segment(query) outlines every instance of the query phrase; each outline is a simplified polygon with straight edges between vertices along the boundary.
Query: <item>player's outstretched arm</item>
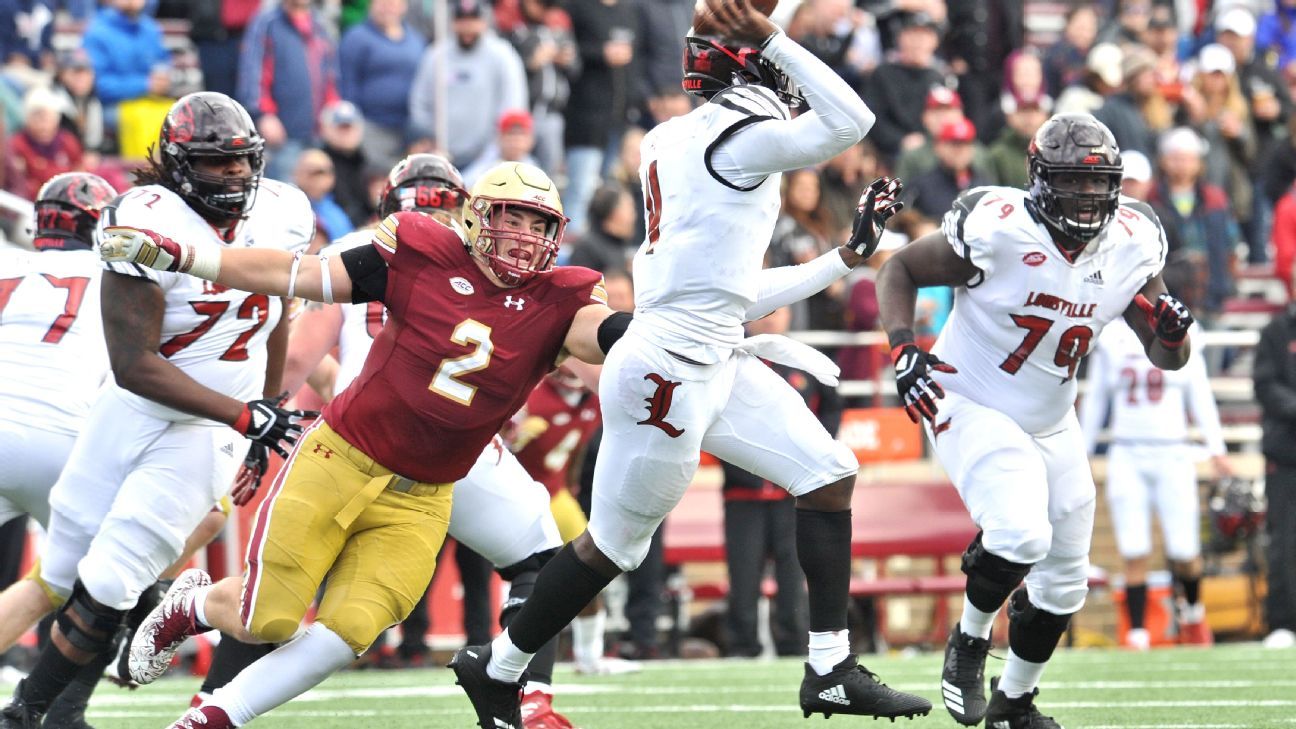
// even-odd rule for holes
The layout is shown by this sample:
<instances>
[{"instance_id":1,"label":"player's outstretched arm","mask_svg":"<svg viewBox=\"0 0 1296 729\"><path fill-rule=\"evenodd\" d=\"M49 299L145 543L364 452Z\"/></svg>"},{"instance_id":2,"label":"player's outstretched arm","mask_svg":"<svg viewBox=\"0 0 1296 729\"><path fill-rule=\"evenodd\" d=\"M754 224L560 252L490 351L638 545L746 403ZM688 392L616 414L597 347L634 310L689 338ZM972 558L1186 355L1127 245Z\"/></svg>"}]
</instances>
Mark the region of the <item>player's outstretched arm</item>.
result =
<instances>
[{"instance_id":1,"label":"player's outstretched arm","mask_svg":"<svg viewBox=\"0 0 1296 729\"><path fill-rule=\"evenodd\" d=\"M1159 368L1167 370L1179 370L1187 363L1191 350L1188 330L1195 319L1184 304L1168 293L1161 276L1157 274L1147 282L1127 308L1123 315L1125 320L1138 336L1150 361Z\"/></svg>"},{"instance_id":2,"label":"player's outstretched arm","mask_svg":"<svg viewBox=\"0 0 1296 729\"><path fill-rule=\"evenodd\" d=\"M603 304L587 304L577 311L564 341L564 347L560 362L564 357L570 356L589 364L602 364L608 349L624 331L631 315L620 312L616 312Z\"/></svg>"},{"instance_id":3,"label":"player's outstretched arm","mask_svg":"<svg viewBox=\"0 0 1296 729\"><path fill-rule=\"evenodd\" d=\"M317 301L348 302L352 299L351 279L340 256L296 255L287 251L264 248L225 249L181 243L150 230L121 226L111 226L104 228L99 252L103 261L133 263L161 271L184 273L240 290L278 296L297 296Z\"/></svg>"}]
</instances>

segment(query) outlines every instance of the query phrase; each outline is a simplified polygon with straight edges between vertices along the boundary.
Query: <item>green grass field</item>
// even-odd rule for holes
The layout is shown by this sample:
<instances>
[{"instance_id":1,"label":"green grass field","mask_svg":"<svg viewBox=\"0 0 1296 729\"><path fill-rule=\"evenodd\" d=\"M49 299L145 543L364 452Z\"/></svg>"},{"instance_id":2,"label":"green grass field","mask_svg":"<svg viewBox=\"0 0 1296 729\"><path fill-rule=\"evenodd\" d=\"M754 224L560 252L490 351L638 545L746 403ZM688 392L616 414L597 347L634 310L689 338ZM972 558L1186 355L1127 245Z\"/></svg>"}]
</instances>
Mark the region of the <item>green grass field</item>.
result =
<instances>
[{"instance_id":1,"label":"green grass field","mask_svg":"<svg viewBox=\"0 0 1296 729\"><path fill-rule=\"evenodd\" d=\"M1193 727L1199 729L1252 729L1296 726L1296 651L1267 651L1252 643L1205 649L1170 649L1141 654L1115 650L1058 651L1045 678L1038 705L1070 729ZM697 729L753 729L794 726L882 726L866 719L836 715L829 725L818 715L805 725L796 704L802 664L794 661L709 661L657 661L635 676L597 679L581 678L560 666L557 678L560 694L557 706L583 729L651 729L674 727ZM338 675L306 695L258 720L254 726L290 729L472 727L475 719L447 669L412 671L349 671ZM193 678L167 679L132 694L104 685L92 705L89 718L97 729L165 727L181 713L199 682ZM929 717L896 725L907 727L958 727L938 703L939 654L867 658L865 663L894 687L923 694L938 704ZM986 674L997 675L1001 664L992 657Z\"/></svg>"}]
</instances>

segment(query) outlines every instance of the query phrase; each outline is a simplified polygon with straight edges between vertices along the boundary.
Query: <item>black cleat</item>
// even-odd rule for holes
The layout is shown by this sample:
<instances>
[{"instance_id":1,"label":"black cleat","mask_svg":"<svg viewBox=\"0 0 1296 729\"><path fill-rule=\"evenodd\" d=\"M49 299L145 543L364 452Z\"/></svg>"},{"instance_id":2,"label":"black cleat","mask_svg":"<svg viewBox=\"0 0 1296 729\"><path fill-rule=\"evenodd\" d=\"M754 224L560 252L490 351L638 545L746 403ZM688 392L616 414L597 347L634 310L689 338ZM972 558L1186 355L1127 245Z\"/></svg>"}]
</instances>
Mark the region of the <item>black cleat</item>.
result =
<instances>
[{"instance_id":1,"label":"black cleat","mask_svg":"<svg viewBox=\"0 0 1296 729\"><path fill-rule=\"evenodd\" d=\"M962 633L960 624L955 624L950 633L945 650L941 686L943 702L949 713L960 725L973 726L979 724L986 714L987 703L985 693L984 669L991 641Z\"/></svg>"},{"instance_id":2,"label":"black cleat","mask_svg":"<svg viewBox=\"0 0 1296 729\"><path fill-rule=\"evenodd\" d=\"M21 697L22 689L26 679L18 683L11 703L0 710L0 729L40 729L42 721L42 714L29 706Z\"/></svg>"},{"instance_id":3,"label":"black cleat","mask_svg":"<svg viewBox=\"0 0 1296 729\"><path fill-rule=\"evenodd\" d=\"M820 677L807 662L800 692L800 706L807 719L814 713L822 713L827 718L834 714L861 715L894 719L898 717L912 718L928 714L933 705L924 698L896 691L879 682L876 675L859 665L855 655L851 654L829 673Z\"/></svg>"},{"instance_id":4,"label":"black cleat","mask_svg":"<svg viewBox=\"0 0 1296 729\"><path fill-rule=\"evenodd\" d=\"M1034 697L1038 695L1038 688L1015 699L1008 698L1004 692L998 690L998 676L991 680L992 695L985 716L987 729L1064 729L1061 725L1051 717L1043 715L1033 704Z\"/></svg>"},{"instance_id":5,"label":"black cleat","mask_svg":"<svg viewBox=\"0 0 1296 729\"><path fill-rule=\"evenodd\" d=\"M486 673L490 655L490 644L478 646L468 646L458 651L448 665L456 675L456 684L463 688L478 715L478 724L484 729L523 729L521 710L522 683L505 683L492 678Z\"/></svg>"}]
</instances>

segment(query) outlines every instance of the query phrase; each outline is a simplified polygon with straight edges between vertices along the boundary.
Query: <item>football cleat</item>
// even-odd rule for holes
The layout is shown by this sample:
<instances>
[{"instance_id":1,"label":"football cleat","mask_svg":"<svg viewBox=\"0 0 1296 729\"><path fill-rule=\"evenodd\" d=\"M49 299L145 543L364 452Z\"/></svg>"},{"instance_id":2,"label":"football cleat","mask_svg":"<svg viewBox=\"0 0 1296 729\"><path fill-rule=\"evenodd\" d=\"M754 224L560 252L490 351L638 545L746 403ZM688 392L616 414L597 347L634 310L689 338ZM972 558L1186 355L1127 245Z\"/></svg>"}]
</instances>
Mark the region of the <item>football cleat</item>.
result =
<instances>
[{"instance_id":1,"label":"football cleat","mask_svg":"<svg viewBox=\"0 0 1296 729\"><path fill-rule=\"evenodd\" d=\"M522 722L524 729L575 729L571 722L564 716L553 709L552 704L552 695L539 691L524 693L521 705Z\"/></svg>"},{"instance_id":2,"label":"football cleat","mask_svg":"<svg viewBox=\"0 0 1296 729\"><path fill-rule=\"evenodd\" d=\"M491 678L486 672L490 657L490 644L465 647L456 653L448 665L456 674L456 684L462 687L477 713L481 729L523 729L521 709L522 684L518 683L508 683Z\"/></svg>"},{"instance_id":3,"label":"football cleat","mask_svg":"<svg viewBox=\"0 0 1296 729\"><path fill-rule=\"evenodd\" d=\"M41 713L28 706L22 698L22 689L24 682L20 681L15 689L12 702L0 710L0 729L39 729L42 722L42 717Z\"/></svg>"},{"instance_id":4,"label":"football cleat","mask_svg":"<svg viewBox=\"0 0 1296 729\"><path fill-rule=\"evenodd\" d=\"M941 685L943 702L951 716L959 723L966 726L974 726L980 723L986 712L984 669L990 645L989 639L978 638L962 633L960 624L956 623L951 630L945 650Z\"/></svg>"},{"instance_id":5,"label":"football cleat","mask_svg":"<svg viewBox=\"0 0 1296 729\"><path fill-rule=\"evenodd\" d=\"M1039 692L1038 687L1030 693L1013 699L1008 698L1004 692L998 690L998 676L991 680L992 694L985 715L987 729L1065 729L1051 717L1043 715L1032 703Z\"/></svg>"},{"instance_id":6,"label":"football cleat","mask_svg":"<svg viewBox=\"0 0 1296 729\"><path fill-rule=\"evenodd\" d=\"M1150 649L1150 633L1144 628L1131 628L1126 634L1124 643L1125 647L1137 651L1146 651Z\"/></svg>"},{"instance_id":7,"label":"football cleat","mask_svg":"<svg viewBox=\"0 0 1296 729\"><path fill-rule=\"evenodd\" d=\"M224 710L216 706L207 705L199 708L191 708L173 724L169 725L168 729L235 729L235 725Z\"/></svg>"},{"instance_id":8,"label":"football cleat","mask_svg":"<svg viewBox=\"0 0 1296 729\"><path fill-rule=\"evenodd\" d=\"M1205 646L1212 646L1214 643L1213 634L1208 624L1204 620L1198 622L1184 623L1180 625L1179 642L1182 645Z\"/></svg>"},{"instance_id":9,"label":"football cleat","mask_svg":"<svg viewBox=\"0 0 1296 729\"><path fill-rule=\"evenodd\" d=\"M194 612L193 593L196 589L212 584L208 574L199 569L189 569L177 577L161 603L148 614L140 625L130 646L128 663L130 677L139 684L147 686L167 671L178 649L188 637L211 629L198 623Z\"/></svg>"},{"instance_id":10,"label":"football cleat","mask_svg":"<svg viewBox=\"0 0 1296 729\"><path fill-rule=\"evenodd\" d=\"M878 681L876 675L857 663L857 657L852 653L825 675L819 676L809 664L805 663L805 673L800 690L800 706L806 719L813 713L823 713L826 719L834 714L843 714L893 718L901 717L912 718L928 714L933 705L924 698L896 691Z\"/></svg>"},{"instance_id":11,"label":"football cleat","mask_svg":"<svg viewBox=\"0 0 1296 729\"><path fill-rule=\"evenodd\" d=\"M617 657L608 657L604 656L592 662L577 662L574 667L576 674L595 676L611 676L631 674L641 672L643 667L639 662Z\"/></svg>"}]
</instances>

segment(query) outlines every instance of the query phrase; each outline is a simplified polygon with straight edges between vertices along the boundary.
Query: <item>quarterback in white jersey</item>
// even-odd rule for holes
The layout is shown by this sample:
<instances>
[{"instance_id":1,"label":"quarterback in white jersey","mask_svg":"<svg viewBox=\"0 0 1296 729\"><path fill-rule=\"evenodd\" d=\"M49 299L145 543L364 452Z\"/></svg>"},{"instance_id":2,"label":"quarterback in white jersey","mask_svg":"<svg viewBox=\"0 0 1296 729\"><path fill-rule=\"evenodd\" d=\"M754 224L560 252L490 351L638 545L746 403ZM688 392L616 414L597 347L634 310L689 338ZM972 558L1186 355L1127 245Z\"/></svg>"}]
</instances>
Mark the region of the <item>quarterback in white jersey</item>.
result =
<instances>
[{"instance_id":1,"label":"quarterback in white jersey","mask_svg":"<svg viewBox=\"0 0 1296 729\"><path fill-rule=\"evenodd\" d=\"M1120 196L1120 151L1108 128L1088 114L1058 114L1042 125L1029 146L1031 190L987 186L963 192L945 218L943 228L901 249L878 273L878 298L895 365L898 390L913 420L923 419L929 441L980 531L962 559L968 578L962 618L949 634L940 689L947 710L961 724L1040 729L1059 726L1032 703L1045 665L1088 590L1089 542L1093 530L1094 486L1074 409L1076 368L1106 324L1123 316L1138 334L1148 358L1165 369L1181 368L1188 355L1187 327L1193 321L1185 306L1166 293L1160 275L1166 252L1165 236L1150 207ZM955 286L954 309L930 354L913 343L914 300L918 286ZM985 697L984 670L992 621L1009 595L1009 660L988 704Z\"/></svg>"},{"instance_id":2,"label":"quarterback in white jersey","mask_svg":"<svg viewBox=\"0 0 1296 729\"><path fill-rule=\"evenodd\" d=\"M1148 559L1151 552L1151 514L1154 509L1161 523L1167 559L1182 601L1179 612L1179 642L1204 645L1213 642L1200 598L1201 573L1200 502L1195 464L1201 449L1189 441L1189 422L1196 424L1218 478L1230 475L1218 412L1203 357L1194 354L1180 371L1164 371L1150 364L1134 331L1118 320L1104 331L1088 367L1088 385L1079 414L1088 452L1093 454L1105 415L1110 422L1111 445L1108 449L1106 491L1118 549L1124 561L1126 607L1130 628L1125 644L1137 649L1148 649L1151 639L1144 626Z\"/></svg>"},{"instance_id":3,"label":"quarterback in white jersey","mask_svg":"<svg viewBox=\"0 0 1296 729\"><path fill-rule=\"evenodd\" d=\"M835 383L836 368L819 353L774 335L744 339L743 324L823 289L871 254L884 221L897 210L895 181L879 179L865 193L852 242L801 266L761 270L778 212L781 172L821 163L860 141L876 118L849 85L744 0L708 0L699 11L717 35L686 37L684 88L707 102L655 128L644 137L639 171L645 197L648 232L634 259L635 315L626 333L606 358L599 389L604 430L595 468L590 526L542 570L536 591L511 626L487 648L463 651L452 664L481 715L490 697L474 695L472 684L483 674L497 683L516 681L532 656L620 572L636 568L646 556L653 533L689 487L703 449L784 487L798 499L798 551L810 594L810 654L799 696L803 712L912 717L930 712L930 701L886 688L850 655L846 619L850 565L851 493L858 465L852 453L829 435L796 392L758 358L790 363ZM811 107L794 118L789 103Z\"/></svg>"},{"instance_id":4,"label":"quarterback in white jersey","mask_svg":"<svg viewBox=\"0 0 1296 729\"><path fill-rule=\"evenodd\" d=\"M79 669L104 654L126 612L181 552L186 539L228 488L251 442L279 450L300 431L291 413L263 398L266 389L277 391L282 350L271 360L266 350L274 332L283 346L287 328L280 328L281 302L138 266L113 264L103 275L103 298L117 304L104 310L103 332L115 381L102 390L50 496L49 538L42 555L40 578L47 590L66 599L48 645L32 674L19 685L12 703L0 712L0 728L34 726ZM260 179L263 144L244 108L222 94L199 92L175 102L162 127L154 167L141 173L147 184L120 197L102 213L96 238L106 229L129 227L203 246L240 247L264 245L304 248L313 233L314 216L303 193L289 186Z\"/></svg>"}]
</instances>

